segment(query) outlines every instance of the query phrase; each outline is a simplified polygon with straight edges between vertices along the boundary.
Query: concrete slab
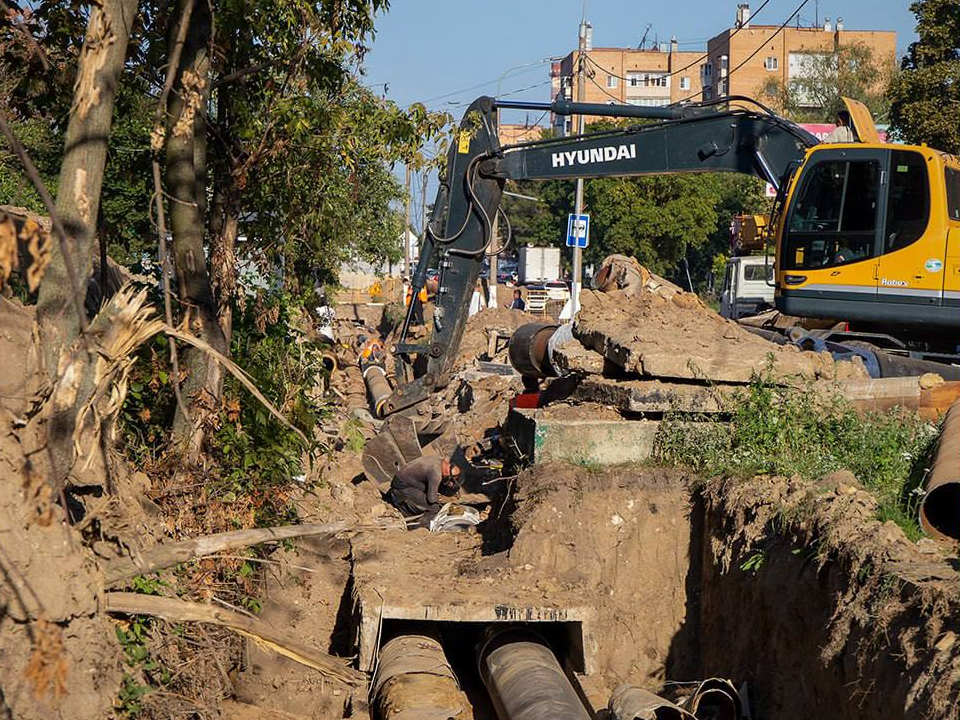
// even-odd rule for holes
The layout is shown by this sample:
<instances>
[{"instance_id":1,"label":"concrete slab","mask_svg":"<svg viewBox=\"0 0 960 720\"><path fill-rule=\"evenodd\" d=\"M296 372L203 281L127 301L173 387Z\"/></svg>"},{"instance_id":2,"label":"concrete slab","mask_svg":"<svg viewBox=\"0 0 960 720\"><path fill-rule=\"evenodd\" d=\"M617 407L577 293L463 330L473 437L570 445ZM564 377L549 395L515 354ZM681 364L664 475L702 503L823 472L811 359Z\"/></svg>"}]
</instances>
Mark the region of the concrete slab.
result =
<instances>
[{"instance_id":1,"label":"concrete slab","mask_svg":"<svg viewBox=\"0 0 960 720\"><path fill-rule=\"evenodd\" d=\"M398 531L362 533L351 539L351 556L353 567L353 591L360 670L374 670L385 624L408 621L486 625L498 623L521 623L538 625L563 639L572 670L589 675L594 672L597 648L593 632L595 608L583 605L583 596L552 587L547 591L537 586L537 579L528 568L511 568L498 558L482 556L482 538L475 534L431 533L424 530ZM481 572L476 566L485 563Z\"/></svg>"},{"instance_id":2,"label":"concrete slab","mask_svg":"<svg viewBox=\"0 0 960 720\"><path fill-rule=\"evenodd\" d=\"M521 409L512 410L505 425L504 432L508 439L508 448L525 462L530 464L551 461L564 461L581 464L608 466L643 462L651 457L660 420L638 420L591 418L588 409L579 417L569 412L558 418L549 408L535 410Z\"/></svg>"},{"instance_id":3,"label":"concrete slab","mask_svg":"<svg viewBox=\"0 0 960 720\"><path fill-rule=\"evenodd\" d=\"M656 380L618 379L593 375L585 377L578 385L574 397L580 401L607 404L627 413L662 413L669 412L718 413L728 409L733 395L742 386L714 384L673 383Z\"/></svg>"}]
</instances>

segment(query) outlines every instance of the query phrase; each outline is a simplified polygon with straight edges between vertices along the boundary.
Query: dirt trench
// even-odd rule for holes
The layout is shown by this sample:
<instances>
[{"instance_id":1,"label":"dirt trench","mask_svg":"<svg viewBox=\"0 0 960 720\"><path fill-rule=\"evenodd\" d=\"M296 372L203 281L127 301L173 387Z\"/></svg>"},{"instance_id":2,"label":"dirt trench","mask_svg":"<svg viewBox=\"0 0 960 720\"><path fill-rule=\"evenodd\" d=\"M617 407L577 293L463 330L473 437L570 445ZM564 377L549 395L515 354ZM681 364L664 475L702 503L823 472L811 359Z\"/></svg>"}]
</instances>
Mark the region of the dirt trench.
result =
<instances>
[{"instance_id":1,"label":"dirt trench","mask_svg":"<svg viewBox=\"0 0 960 720\"><path fill-rule=\"evenodd\" d=\"M960 601L955 560L945 562L936 551L924 555L892 524L871 520L875 507L870 495L834 478L837 489L825 492L801 481L778 478L717 482L704 486L679 472L644 468L599 472L559 465L535 467L519 478L515 519L518 530L509 561L533 565L538 576L577 583L595 599L598 616L596 642L602 692L608 693L620 682L631 682L656 692L674 683L716 676L746 684L752 717L768 720L798 720L811 717L892 719L956 717L960 675Z\"/></svg>"},{"instance_id":2,"label":"dirt trench","mask_svg":"<svg viewBox=\"0 0 960 720\"><path fill-rule=\"evenodd\" d=\"M574 677L595 713L604 708L614 688L625 681L655 692L669 692L682 683L714 676L729 678L746 693L754 720L799 720L811 717L883 720L946 720L955 718L960 680L960 602L956 562L927 545L910 543L896 526L873 521L874 502L844 474L818 485L776 477L706 483L681 471L636 467L600 471L562 464L542 464L521 473L502 515L480 534L431 534L424 531L388 531L291 554L292 563L313 568L313 572L286 571L264 613L278 622L302 627L305 636L344 655L356 654L358 581L368 576L389 603L397 596L412 607L436 607L440 597L453 608L478 603L508 603L518 595L539 606L590 607L594 616L584 636L595 672ZM371 716L361 694L352 697L286 661L254 652L241 699L297 717L330 718ZM448 655L473 701L473 720L495 720L475 676L477 625L443 625ZM349 497L349 511L368 516L379 500L359 486L348 496L331 490L328 512L341 512L339 497ZM359 573L356 565L373 547L386 575ZM562 658L572 650L557 636L554 647Z\"/></svg>"}]
</instances>

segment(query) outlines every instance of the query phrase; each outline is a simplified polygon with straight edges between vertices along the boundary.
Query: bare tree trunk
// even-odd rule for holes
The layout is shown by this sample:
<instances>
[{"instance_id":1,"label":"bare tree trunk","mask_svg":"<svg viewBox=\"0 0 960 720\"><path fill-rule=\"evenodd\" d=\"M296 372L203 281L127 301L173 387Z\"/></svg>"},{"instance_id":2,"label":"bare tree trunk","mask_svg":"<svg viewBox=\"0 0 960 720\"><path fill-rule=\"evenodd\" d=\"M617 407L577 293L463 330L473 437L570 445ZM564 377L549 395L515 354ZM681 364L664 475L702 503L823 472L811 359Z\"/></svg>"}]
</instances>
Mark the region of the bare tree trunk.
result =
<instances>
[{"instance_id":1,"label":"bare tree trunk","mask_svg":"<svg viewBox=\"0 0 960 720\"><path fill-rule=\"evenodd\" d=\"M189 329L223 355L229 351L219 322L204 249L205 169L205 150L197 144L198 127L205 134L206 112L210 80L210 63L207 49L210 31L210 6L200 1L195 7L168 106L169 131L166 152L166 174L170 203L170 224L181 299L185 306L185 315ZM205 353L190 350L185 353L184 366L188 373L184 388L193 423L178 411L174 421L174 440L183 448L187 462L197 462L202 448L204 416L215 411L222 380L221 370ZM177 16L183 15L187 0L177 0ZM198 157L203 161L198 169Z\"/></svg>"},{"instance_id":2,"label":"bare tree trunk","mask_svg":"<svg viewBox=\"0 0 960 720\"><path fill-rule=\"evenodd\" d=\"M48 378L65 392L56 393L50 404L46 434L57 484L64 479L72 466L74 457L72 434L76 423L77 410L90 396L92 389L91 363L72 365L69 355L79 336L81 327L71 287L68 263L72 265L80 293L84 292L92 270L95 247L94 239L113 111L123 69L129 37L138 9L138 0L104 0L98 5L91 5L87 29L79 60L72 107L65 137L65 150L58 183L56 210L68 235L69 257L56 250L39 291L37 316L40 332L42 361ZM68 386L62 381L69 371L72 379Z\"/></svg>"}]
</instances>

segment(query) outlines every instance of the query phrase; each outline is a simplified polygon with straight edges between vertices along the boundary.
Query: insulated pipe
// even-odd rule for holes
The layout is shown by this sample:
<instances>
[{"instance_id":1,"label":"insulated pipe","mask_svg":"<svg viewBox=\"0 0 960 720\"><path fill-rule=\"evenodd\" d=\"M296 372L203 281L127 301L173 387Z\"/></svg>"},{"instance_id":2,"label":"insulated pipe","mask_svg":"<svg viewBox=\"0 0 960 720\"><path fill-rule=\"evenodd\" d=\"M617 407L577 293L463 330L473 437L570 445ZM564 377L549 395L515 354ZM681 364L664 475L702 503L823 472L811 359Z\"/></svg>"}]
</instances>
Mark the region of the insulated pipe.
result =
<instances>
[{"instance_id":1,"label":"insulated pipe","mask_svg":"<svg viewBox=\"0 0 960 720\"><path fill-rule=\"evenodd\" d=\"M469 705L459 686L457 679L444 653L439 636L435 629L423 626L408 634L397 636L385 644L380 651L376 673L371 684L370 696L377 720L442 720L469 715Z\"/></svg>"},{"instance_id":2,"label":"insulated pipe","mask_svg":"<svg viewBox=\"0 0 960 720\"><path fill-rule=\"evenodd\" d=\"M386 375L384 368L378 364L369 364L362 368L363 379L369 394L371 405L377 418L383 416L383 406L390 397L392 393L392 389Z\"/></svg>"},{"instance_id":3,"label":"insulated pipe","mask_svg":"<svg viewBox=\"0 0 960 720\"><path fill-rule=\"evenodd\" d=\"M550 648L543 639L531 631L514 628L495 632L480 648L479 657L480 674L500 720L590 720L590 716Z\"/></svg>"},{"instance_id":4,"label":"insulated pipe","mask_svg":"<svg viewBox=\"0 0 960 720\"><path fill-rule=\"evenodd\" d=\"M558 324L528 323L515 330L509 341L508 348L508 354L510 363L521 375L538 378L555 376L556 374L550 362L548 350L548 343L551 337L560 328Z\"/></svg>"},{"instance_id":5,"label":"insulated pipe","mask_svg":"<svg viewBox=\"0 0 960 720\"><path fill-rule=\"evenodd\" d=\"M920 509L920 520L922 528L929 534L945 540L960 541L960 401L954 403L946 413L942 426L941 433L933 452L933 462L927 478L925 492Z\"/></svg>"},{"instance_id":6,"label":"insulated pipe","mask_svg":"<svg viewBox=\"0 0 960 720\"><path fill-rule=\"evenodd\" d=\"M718 678L710 678L702 682L691 697L684 704L684 708L698 718L714 720L740 720L742 713L742 702L735 688L729 680Z\"/></svg>"},{"instance_id":7,"label":"insulated pipe","mask_svg":"<svg viewBox=\"0 0 960 720\"><path fill-rule=\"evenodd\" d=\"M695 716L671 702L639 687L628 685L620 685L611 696L608 706L612 720L694 720Z\"/></svg>"}]
</instances>

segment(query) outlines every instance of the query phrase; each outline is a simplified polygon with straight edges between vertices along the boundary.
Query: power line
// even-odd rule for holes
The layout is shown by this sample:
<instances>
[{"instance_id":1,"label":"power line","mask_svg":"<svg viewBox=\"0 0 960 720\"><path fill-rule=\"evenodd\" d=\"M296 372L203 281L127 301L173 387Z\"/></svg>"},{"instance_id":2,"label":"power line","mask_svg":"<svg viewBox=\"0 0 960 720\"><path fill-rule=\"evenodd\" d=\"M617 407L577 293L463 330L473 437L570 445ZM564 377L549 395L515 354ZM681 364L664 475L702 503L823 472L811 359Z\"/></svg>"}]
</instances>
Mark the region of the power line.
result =
<instances>
[{"instance_id":1,"label":"power line","mask_svg":"<svg viewBox=\"0 0 960 720\"><path fill-rule=\"evenodd\" d=\"M660 77L668 78L688 70L703 61L709 58L709 51L687 65L677 70L661 76ZM611 73L601 66L587 54L585 57L589 62L604 72L625 82L629 82L629 78L624 77ZM762 11L771 0L765 0L753 15L754 18ZM742 30L746 28L746 23L736 28L730 36L730 40Z\"/></svg>"},{"instance_id":2,"label":"power line","mask_svg":"<svg viewBox=\"0 0 960 720\"><path fill-rule=\"evenodd\" d=\"M422 101L424 104L464 93L469 91L474 90L494 84L500 81L502 77L451 92L439 95ZM530 66L522 70L517 74L521 74L550 61L550 59L542 59L544 60L531 62Z\"/></svg>"},{"instance_id":3,"label":"power line","mask_svg":"<svg viewBox=\"0 0 960 720\"><path fill-rule=\"evenodd\" d=\"M506 97L540 87L551 83L553 79L548 79L548 80L522 88L521 88L498 95L499 98ZM470 100L458 103L449 103L445 106L439 107L435 109L452 110L472 104L475 100Z\"/></svg>"},{"instance_id":4,"label":"power line","mask_svg":"<svg viewBox=\"0 0 960 720\"><path fill-rule=\"evenodd\" d=\"M748 56L727 74L727 81L737 71L741 68L767 46L768 43L779 35L811 0L803 0L797 8L779 27L772 36L766 39ZM701 93L698 92L678 101L673 105L684 103L696 97Z\"/></svg>"}]
</instances>

